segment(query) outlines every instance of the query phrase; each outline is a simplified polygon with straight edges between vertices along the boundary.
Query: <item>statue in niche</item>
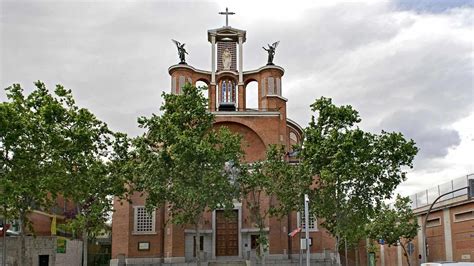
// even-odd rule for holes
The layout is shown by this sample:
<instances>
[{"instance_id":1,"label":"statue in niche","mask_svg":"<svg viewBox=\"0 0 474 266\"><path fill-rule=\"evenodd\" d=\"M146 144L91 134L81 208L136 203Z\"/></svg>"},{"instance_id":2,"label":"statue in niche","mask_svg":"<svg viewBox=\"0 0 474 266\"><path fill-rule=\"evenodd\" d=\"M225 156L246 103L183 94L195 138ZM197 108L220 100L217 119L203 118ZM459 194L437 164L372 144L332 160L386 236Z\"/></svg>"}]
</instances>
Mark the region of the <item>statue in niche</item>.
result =
<instances>
[{"instance_id":1,"label":"statue in niche","mask_svg":"<svg viewBox=\"0 0 474 266\"><path fill-rule=\"evenodd\" d=\"M266 47L261 47L268 52L268 61L267 65L274 65L273 61L275 53L276 47L278 46L279 42L278 40L277 42L275 42L271 45L268 44L268 49L264 48Z\"/></svg>"},{"instance_id":2,"label":"statue in niche","mask_svg":"<svg viewBox=\"0 0 474 266\"><path fill-rule=\"evenodd\" d=\"M226 48L222 54L222 59L223 69L225 70L229 70L231 66L232 58L231 52L230 52L228 48Z\"/></svg>"},{"instance_id":3,"label":"statue in niche","mask_svg":"<svg viewBox=\"0 0 474 266\"><path fill-rule=\"evenodd\" d=\"M185 58L185 54L188 54L185 49L185 47L184 49L185 43L181 44L181 43L173 39L171 40L176 44L178 51L178 53L180 61L179 65L180 64L186 64Z\"/></svg>"}]
</instances>

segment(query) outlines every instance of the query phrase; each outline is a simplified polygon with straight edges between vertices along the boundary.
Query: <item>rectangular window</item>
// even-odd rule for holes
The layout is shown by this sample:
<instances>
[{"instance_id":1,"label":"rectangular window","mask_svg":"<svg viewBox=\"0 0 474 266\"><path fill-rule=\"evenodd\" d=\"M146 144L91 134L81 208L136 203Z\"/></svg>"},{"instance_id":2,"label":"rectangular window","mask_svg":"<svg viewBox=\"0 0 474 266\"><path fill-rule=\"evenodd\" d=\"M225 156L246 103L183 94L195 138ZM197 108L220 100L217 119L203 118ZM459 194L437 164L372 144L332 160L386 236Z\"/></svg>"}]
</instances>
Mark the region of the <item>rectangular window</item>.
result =
<instances>
[{"instance_id":1,"label":"rectangular window","mask_svg":"<svg viewBox=\"0 0 474 266\"><path fill-rule=\"evenodd\" d=\"M428 219L426 223L426 227L433 227L441 225L441 221L440 217L435 217L437 218L432 218Z\"/></svg>"},{"instance_id":2,"label":"rectangular window","mask_svg":"<svg viewBox=\"0 0 474 266\"><path fill-rule=\"evenodd\" d=\"M310 213L309 218L309 223L308 225L309 231L318 231L317 226L317 220L315 215L311 215ZM303 231L305 231L306 226L305 223L305 218L304 213L297 212L297 219L298 223Z\"/></svg>"},{"instance_id":3,"label":"rectangular window","mask_svg":"<svg viewBox=\"0 0 474 266\"><path fill-rule=\"evenodd\" d=\"M144 206L134 206L134 233L137 234L154 234L155 232L155 211L150 215L146 210Z\"/></svg>"},{"instance_id":4,"label":"rectangular window","mask_svg":"<svg viewBox=\"0 0 474 266\"><path fill-rule=\"evenodd\" d=\"M251 249L253 250L258 248L257 240L258 240L259 235L251 235Z\"/></svg>"},{"instance_id":5,"label":"rectangular window","mask_svg":"<svg viewBox=\"0 0 474 266\"><path fill-rule=\"evenodd\" d=\"M474 219L474 210L469 210L471 211L467 211L454 214L454 222L459 222L463 221L470 220Z\"/></svg>"},{"instance_id":6,"label":"rectangular window","mask_svg":"<svg viewBox=\"0 0 474 266\"><path fill-rule=\"evenodd\" d=\"M200 236L200 251L204 251L204 236ZM196 250L195 248L197 243L196 242L196 236L193 236L193 247L194 245L193 252L193 256L196 257Z\"/></svg>"}]
</instances>

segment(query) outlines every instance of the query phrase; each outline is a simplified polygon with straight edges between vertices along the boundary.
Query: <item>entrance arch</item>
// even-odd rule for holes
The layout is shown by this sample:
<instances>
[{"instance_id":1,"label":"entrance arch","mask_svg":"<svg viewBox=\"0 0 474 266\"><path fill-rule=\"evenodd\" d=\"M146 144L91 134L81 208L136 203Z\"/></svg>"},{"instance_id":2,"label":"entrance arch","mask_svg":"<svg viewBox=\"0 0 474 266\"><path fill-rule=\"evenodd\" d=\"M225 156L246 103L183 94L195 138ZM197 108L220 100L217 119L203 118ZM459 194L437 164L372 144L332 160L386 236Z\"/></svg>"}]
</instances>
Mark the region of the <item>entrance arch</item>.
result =
<instances>
[{"instance_id":1,"label":"entrance arch","mask_svg":"<svg viewBox=\"0 0 474 266\"><path fill-rule=\"evenodd\" d=\"M242 136L242 140L241 147L244 152L245 156L244 161L247 162L253 162L265 159L266 153L266 146L264 142L260 136L252 129L245 125L240 123L227 121L219 122L214 124L214 127L217 128L224 126L228 128L231 132L239 134Z\"/></svg>"}]
</instances>

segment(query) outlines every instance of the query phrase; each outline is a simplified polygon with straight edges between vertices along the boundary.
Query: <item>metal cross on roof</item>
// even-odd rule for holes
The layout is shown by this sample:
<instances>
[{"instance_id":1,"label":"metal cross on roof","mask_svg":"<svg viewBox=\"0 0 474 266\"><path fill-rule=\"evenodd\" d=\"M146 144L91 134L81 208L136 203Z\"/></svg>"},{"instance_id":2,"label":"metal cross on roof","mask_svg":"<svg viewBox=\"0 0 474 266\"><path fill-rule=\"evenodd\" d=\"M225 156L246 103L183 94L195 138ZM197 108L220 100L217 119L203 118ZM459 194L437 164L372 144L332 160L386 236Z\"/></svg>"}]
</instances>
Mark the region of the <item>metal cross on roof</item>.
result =
<instances>
[{"instance_id":1,"label":"metal cross on roof","mask_svg":"<svg viewBox=\"0 0 474 266\"><path fill-rule=\"evenodd\" d=\"M227 16L226 17L226 27L228 27L228 17L229 15L233 15L236 13L232 12L229 12L227 7L226 6L226 11L224 12L219 12L219 14Z\"/></svg>"}]
</instances>

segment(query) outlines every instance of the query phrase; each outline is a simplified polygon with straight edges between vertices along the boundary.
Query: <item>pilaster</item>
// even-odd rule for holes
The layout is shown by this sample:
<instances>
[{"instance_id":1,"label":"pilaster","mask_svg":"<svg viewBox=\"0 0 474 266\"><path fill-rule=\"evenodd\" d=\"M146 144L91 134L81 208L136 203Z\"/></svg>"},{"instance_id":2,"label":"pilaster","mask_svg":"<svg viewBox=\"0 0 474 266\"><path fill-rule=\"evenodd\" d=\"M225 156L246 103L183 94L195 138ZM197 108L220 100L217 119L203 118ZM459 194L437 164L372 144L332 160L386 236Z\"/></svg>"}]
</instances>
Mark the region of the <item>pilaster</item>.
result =
<instances>
[{"instance_id":1,"label":"pilaster","mask_svg":"<svg viewBox=\"0 0 474 266\"><path fill-rule=\"evenodd\" d=\"M238 83L241 84L243 83L243 44L243 37L241 36L240 35L238 39L239 51L239 78Z\"/></svg>"},{"instance_id":2,"label":"pilaster","mask_svg":"<svg viewBox=\"0 0 474 266\"><path fill-rule=\"evenodd\" d=\"M453 261L453 252L451 228L451 221L450 212L449 208L445 208L444 210L443 208L443 215L444 233L445 247L446 261Z\"/></svg>"},{"instance_id":3,"label":"pilaster","mask_svg":"<svg viewBox=\"0 0 474 266\"><path fill-rule=\"evenodd\" d=\"M214 111L216 111L216 85L215 83L211 83L211 84L208 91L209 96L208 98L209 104L209 108L211 112Z\"/></svg>"},{"instance_id":4,"label":"pilaster","mask_svg":"<svg viewBox=\"0 0 474 266\"><path fill-rule=\"evenodd\" d=\"M216 81L215 79L216 67L216 46L216 40L215 36L211 36L211 68L212 66L211 73L211 84L214 83L215 85Z\"/></svg>"},{"instance_id":5,"label":"pilaster","mask_svg":"<svg viewBox=\"0 0 474 266\"><path fill-rule=\"evenodd\" d=\"M245 97L245 89L243 83L239 83L238 88L238 109L240 110L244 110L246 108Z\"/></svg>"}]
</instances>

